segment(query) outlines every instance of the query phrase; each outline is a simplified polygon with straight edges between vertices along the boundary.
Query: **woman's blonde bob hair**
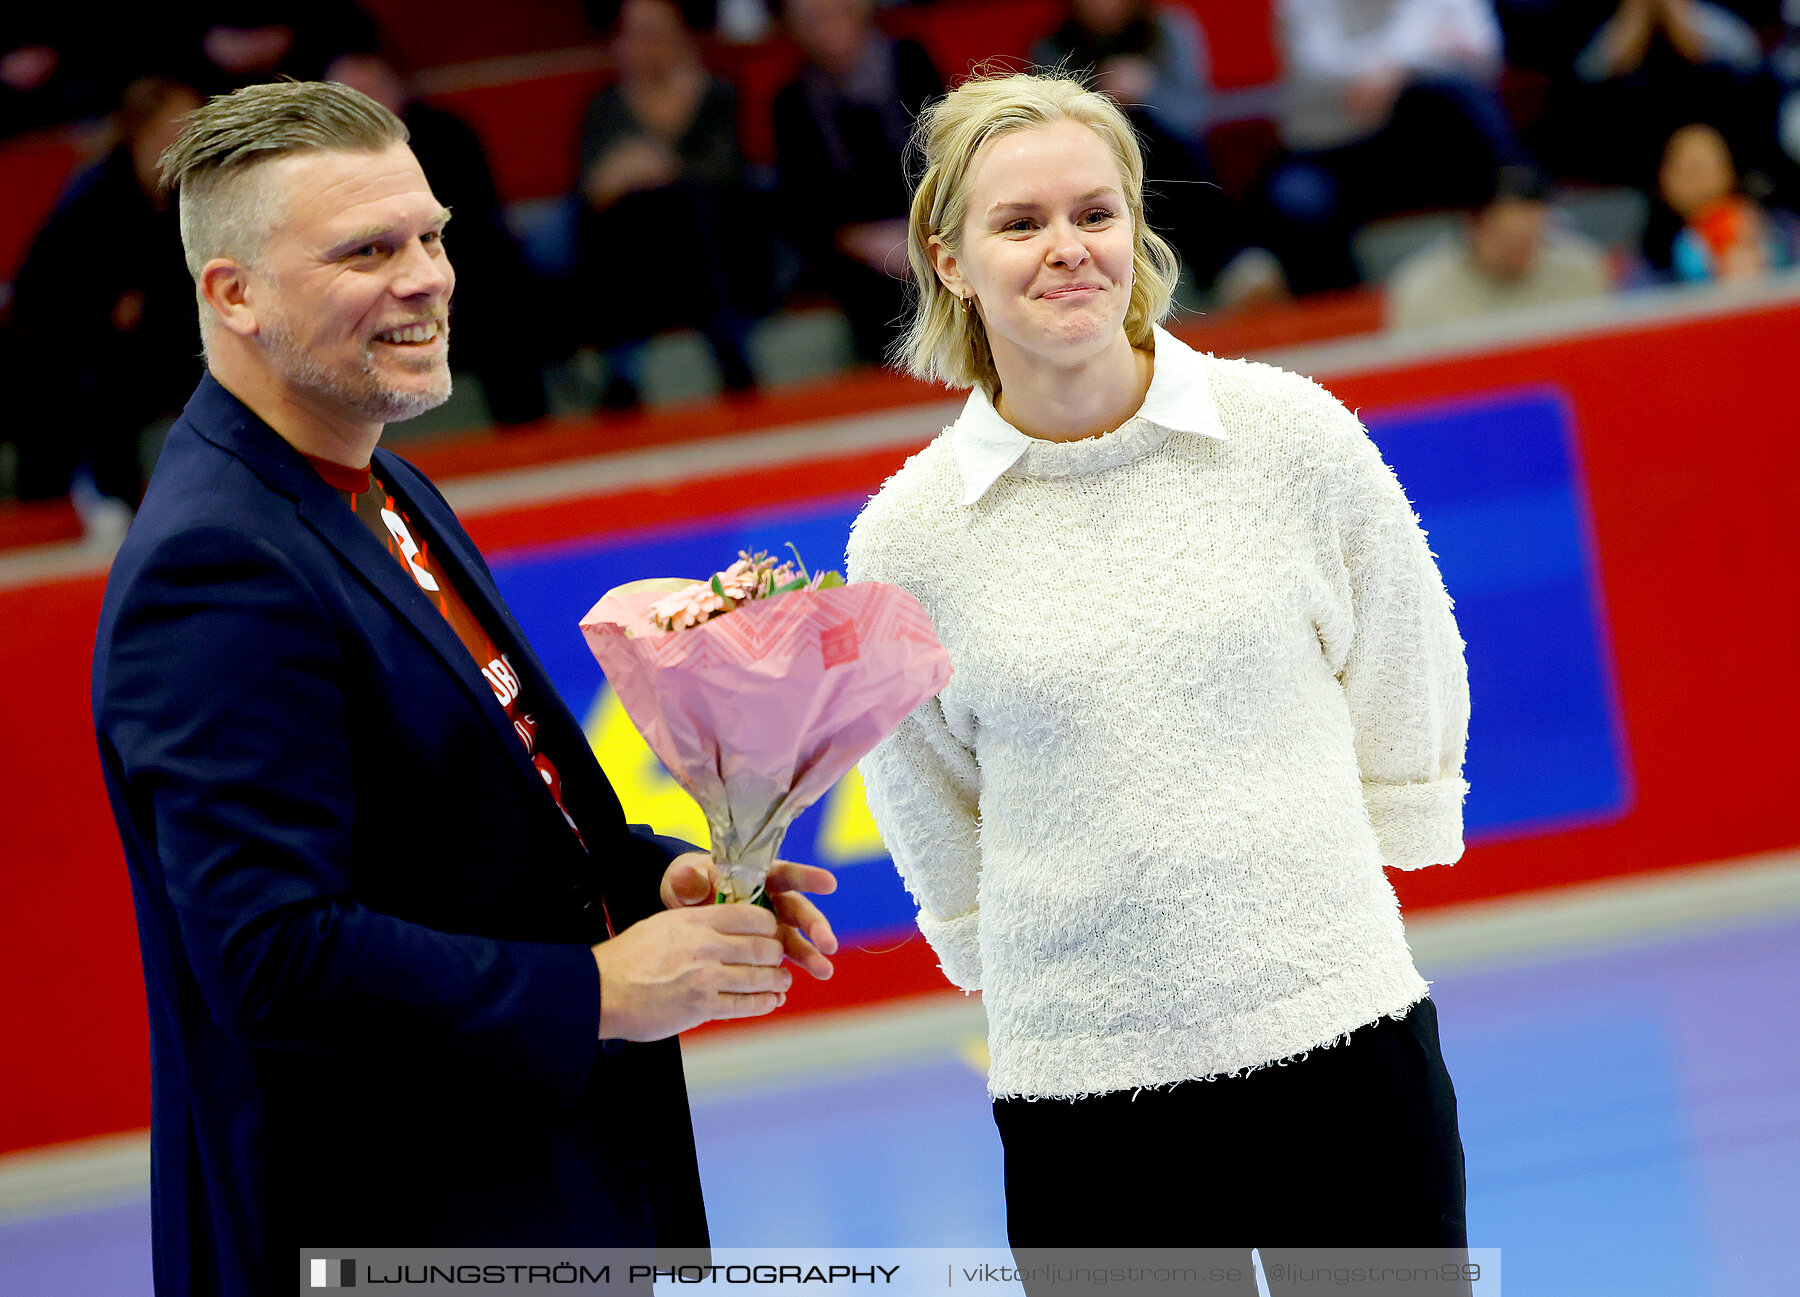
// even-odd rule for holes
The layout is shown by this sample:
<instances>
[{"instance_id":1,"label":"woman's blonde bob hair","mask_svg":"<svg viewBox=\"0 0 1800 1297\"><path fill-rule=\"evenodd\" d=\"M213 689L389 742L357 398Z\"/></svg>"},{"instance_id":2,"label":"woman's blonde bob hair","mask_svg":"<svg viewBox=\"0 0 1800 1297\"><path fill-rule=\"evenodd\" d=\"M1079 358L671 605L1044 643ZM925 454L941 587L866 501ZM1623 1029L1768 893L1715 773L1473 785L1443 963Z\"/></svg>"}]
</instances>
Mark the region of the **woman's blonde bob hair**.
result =
<instances>
[{"instance_id":1,"label":"woman's blonde bob hair","mask_svg":"<svg viewBox=\"0 0 1800 1297\"><path fill-rule=\"evenodd\" d=\"M895 363L915 376L963 389L979 385L993 395L1000 387L980 310L969 310L937 277L929 246L934 235L959 256L966 214L969 176L976 156L989 141L1008 132L1072 120L1093 129L1113 153L1121 175L1134 238L1133 280L1124 329L1133 347L1149 344L1153 327L1169 315L1180 263L1172 247L1146 225L1143 204L1144 166L1142 149L1125 115L1110 98L1065 75L978 75L924 109L913 131L910 149L918 178L911 205L907 246L916 299L908 330L895 346Z\"/></svg>"}]
</instances>

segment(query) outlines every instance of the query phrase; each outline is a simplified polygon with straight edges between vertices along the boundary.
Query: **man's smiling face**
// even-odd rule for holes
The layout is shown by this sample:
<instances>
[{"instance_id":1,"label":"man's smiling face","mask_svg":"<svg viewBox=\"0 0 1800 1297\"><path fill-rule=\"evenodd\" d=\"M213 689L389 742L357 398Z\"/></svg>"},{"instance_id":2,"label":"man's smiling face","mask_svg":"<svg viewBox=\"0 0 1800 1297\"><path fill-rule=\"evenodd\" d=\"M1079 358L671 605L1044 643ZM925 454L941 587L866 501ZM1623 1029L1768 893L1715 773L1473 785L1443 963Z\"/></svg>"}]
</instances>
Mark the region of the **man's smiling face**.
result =
<instances>
[{"instance_id":1,"label":"man's smiling face","mask_svg":"<svg viewBox=\"0 0 1800 1297\"><path fill-rule=\"evenodd\" d=\"M264 182L275 187L282 220L270 236L256 268L251 298L267 365L287 398L329 422L384 423L410 418L440 404L449 397L448 314L455 278L442 243L449 212L435 199L410 148L398 142L380 152L309 152L273 161Z\"/></svg>"}]
</instances>

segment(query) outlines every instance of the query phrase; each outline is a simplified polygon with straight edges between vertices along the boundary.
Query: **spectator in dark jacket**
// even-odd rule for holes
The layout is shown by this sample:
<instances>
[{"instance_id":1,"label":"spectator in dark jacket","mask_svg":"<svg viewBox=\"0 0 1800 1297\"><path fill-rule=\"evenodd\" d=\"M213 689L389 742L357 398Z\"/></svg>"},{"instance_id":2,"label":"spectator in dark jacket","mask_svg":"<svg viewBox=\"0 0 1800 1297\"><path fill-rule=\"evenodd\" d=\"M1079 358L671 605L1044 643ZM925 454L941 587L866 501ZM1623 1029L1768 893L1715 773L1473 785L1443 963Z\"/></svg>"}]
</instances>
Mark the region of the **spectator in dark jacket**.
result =
<instances>
[{"instance_id":1,"label":"spectator in dark jacket","mask_svg":"<svg viewBox=\"0 0 1800 1297\"><path fill-rule=\"evenodd\" d=\"M1497 168L1527 161L1494 88L1503 63L1500 29L1490 0L1278 0L1277 13L1284 68L1281 130L1287 153L1271 166L1260 191L1266 210L1259 223L1296 293L1348 287L1360 278L1351 250L1355 231L1370 220L1410 209L1472 205L1480 200Z\"/></svg>"},{"instance_id":2,"label":"spectator in dark jacket","mask_svg":"<svg viewBox=\"0 0 1800 1297\"><path fill-rule=\"evenodd\" d=\"M810 271L848 317L858 358L879 364L903 325L906 224L909 203L903 155L913 122L927 100L944 91L942 81L923 48L911 39L892 39L872 25L870 0L788 0L782 11L788 31L807 56L807 67L774 100L774 120L782 208Z\"/></svg>"},{"instance_id":3,"label":"spectator in dark jacket","mask_svg":"<svg viewBox=\"0 0 1800 1297\"><path fill-rule=\"evenodd\" d=\"M496 423L521 426L542 418L548 413L543 363L557 348L537 322L547 317L543 292L506 224L493 176L479 138L459 117L413 98L400 74L382 54L370 52L342 55L331 63L326 78L360 90L400 117L408 129L410 147L431 180L434 194L455 214L445 237L458 269L457 292L453 300L454 364L475 374Z\"/></svg>"},{"instance_id":4,"label":"spectator in dark jacket","mask_svg":"<svg viewBox=\"0 0 1800 1297\"><path fill-rule=\"evenodd\" d=\"M164 65L211 94L289 76L302 80L317 80L332 59L343 52L374 48L377 32L373 20L352 0L166 0L137 19L145 46L162 45Z\"/></svg>"},{"instance_id":5,"label":"spectator in dark jacket","mask_svg":"<svg viewBox=\"0 0 1800 1297\"><path fill-rule=\"evenodd\" d=\"M618 80L588 104L581 132L577 293L589 339L606 349L613 373L605 400L613 406L637 403L636 346L657 332L678 327L699 327L714 351L726 391L745 391L755 384L744 350L750 316L767 294L769 257L767 228L753 210L737 133L737 98L732 86L710 75L702 61L696 33L712 25L711 5L660 0L625 0L617 4L590 4L590 17L608 36Z\"/></svg>"},{"instance_id":6,"label":"spectator in dark jacket","mask_svg":"<svg viewBox=\"0 0 1800 1297\"><path fill-rule=\"evenodd\" d=\"M147 475L138 447L147 427L179 413L201 371L192 282L183 263L174 203L158 188L156 161L201 99L191 87L162 78L144 78L127 87L118 116L118 145L77 177L35 238L15 281L11 309L32 378L19 418L34 429L30 494L46 494L52 482L67 489L69 469L82 466L76 498L91 528L115 529L138 499Z\"/></svg>"},{"instance_id":7,"label":"spectator in dark jacket","mask_svg":"<svg viewBox=\"0 0 1800 1297\"><path fill-rule=\"evenodd\" d=\"M114 104L125 80L123 52L112 43L89 40L90 14L82 10L16 3L0 7L0 138L62 123L103 116Z\"/></svg>"},{"instance_id":8,"label":"spectator in dark jacket","mask_svg":"<svg viewBox=\"0 0 1800 1297\"><path fill-rule=\"evenodd\" d=\"M1065 22L1032 48L1032 61L1044 67L1061 67L1074 75L1091 75L1095 87L1121 105L1142 141L1146 154L1148 219L1179 250L1188 274L1201 288L1212 282L1225 261L1242 247L1237 220L1223 197L1203 139L1211 117L1208 58L1204 35L1190 12L1142 0L1067 0Z\"/></svg>"}]
</instances>

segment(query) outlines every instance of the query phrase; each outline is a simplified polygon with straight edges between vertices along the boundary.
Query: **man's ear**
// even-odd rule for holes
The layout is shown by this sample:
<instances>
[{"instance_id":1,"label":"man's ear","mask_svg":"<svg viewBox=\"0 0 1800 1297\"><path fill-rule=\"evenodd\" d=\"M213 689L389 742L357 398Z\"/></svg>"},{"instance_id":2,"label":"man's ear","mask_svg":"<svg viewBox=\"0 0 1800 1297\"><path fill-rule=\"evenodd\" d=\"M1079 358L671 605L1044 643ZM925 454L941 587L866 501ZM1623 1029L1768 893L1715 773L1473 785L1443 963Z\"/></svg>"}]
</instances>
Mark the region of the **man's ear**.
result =
<instances>
[{"instance_id":1,"label":"man's ear","mask_svg":"<svg viewBox=\"0 0 1800 1297\"><path fill-rule=\"evenodd\" d=\"M230 258L221 257L209 261L202 269L199 279L200 296L223 327L240 336L249 337L259 332L259 324L250 297L250 270L241 263Z\"/></svg>"},{"instance_id":2,"label":"man's ear","mask_svg":"<svg viewBox=\"0 0 1800 1297\"><path fill-rule=\"evenodd\" d=\"M971 291L961 273L957 257L939 235L932 235L927 242L927 251L939 280L947 290L960 299L966 299Z\"/></svg>"}]
</instances>

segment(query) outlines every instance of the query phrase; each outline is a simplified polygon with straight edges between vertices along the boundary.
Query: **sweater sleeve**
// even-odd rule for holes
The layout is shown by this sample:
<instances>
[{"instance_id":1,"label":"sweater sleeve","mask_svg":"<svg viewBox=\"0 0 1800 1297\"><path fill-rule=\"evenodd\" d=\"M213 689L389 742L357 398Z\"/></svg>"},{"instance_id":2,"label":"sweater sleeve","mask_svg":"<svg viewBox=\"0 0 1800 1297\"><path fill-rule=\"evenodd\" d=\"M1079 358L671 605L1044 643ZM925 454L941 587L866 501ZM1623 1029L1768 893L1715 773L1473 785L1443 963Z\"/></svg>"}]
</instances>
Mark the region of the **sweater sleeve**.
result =
<instances>
[{"instance_id":1,"label":"sweater sleeve","mask_svg":"<svg viewBox=\"0 0 1800 1297\"><path fill-rule=\"evenodd\" d=\"M1339 481L1333 484L1351 607L1350 640L1340 673L1350 713L1364 800L1383 858L1389 866L1409 869L1455 861L1462 853L1462 804L1468 788L1462 777L1469 712L1469 696L1463 644L1452 615L1451 602L1418 521L1400 485L1360 426L1352 418L1340 442Z\"/></svg>"},{"instance_id":2,"label":"sweater sleeve","mask_svg":"<svg viewBox=\"0 0 1800 1297\"><path fill-rule=\"evenodd\" d=\"M859 763L867 801L884 842L908 890L919 907L918 926L937 956L948 980L968 992L981 989L978 925L980 770L969 735L955 732L940 697L927 700ZM930 609L933 603L918 561L898 555L891 537L909 531L889 500L877 499L855 524L847 553L846 574L850 581L887 581L909 590Z\"/></svg>"},{"instance_id":3,"label":"sweater sleeve","mask_svg":"<svg viewBox=\"0 0 1800 1297\"><path fill-rule=\"evenodd\" d=\"M947 979L967 992L981 989L978 893L980 862L978 834L979 769L974 754L952 734L939 700L929 700L860 763L868 804L902 879L919 907L918 926L937 956Z\"/></svg>"}]
</instances>

